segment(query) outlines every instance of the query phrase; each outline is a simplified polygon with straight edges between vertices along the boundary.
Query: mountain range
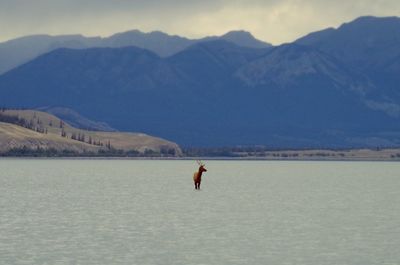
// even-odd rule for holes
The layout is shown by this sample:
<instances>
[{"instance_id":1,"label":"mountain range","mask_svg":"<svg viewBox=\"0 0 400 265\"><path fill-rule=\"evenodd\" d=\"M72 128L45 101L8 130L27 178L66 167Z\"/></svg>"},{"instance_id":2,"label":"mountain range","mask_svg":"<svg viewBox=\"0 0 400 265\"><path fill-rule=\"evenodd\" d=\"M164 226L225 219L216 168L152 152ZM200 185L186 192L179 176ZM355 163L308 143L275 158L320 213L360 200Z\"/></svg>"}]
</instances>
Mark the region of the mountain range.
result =
<instances>
[{"instance_id":1,"label":"mountain range","mask_svg":"<svg viewBox=\"0 0 400 265\"><path fill-rule=\"evenodd\" d=\"M212 36L199 39L190 39L178 36L172 36L159 31L145 33L138 30L132 30L122 33L118 33L106 38L98 37L87 37L80 35L63 35L59 36L41 35L37 35L27 36L0 43L0 74L8 71L41 55L59 48L83 49L97 47L103 47L116 48L121 47L134 46L147 49L163 57L169 56L183 50L196 43L214 40L226 40L234 43L240 46L256 48L261 48L270 47L271 44L258 40L252 36L249 32L243 31L232 31L220 36Z\"/></svg>"},{"instance_id":2,"label":"mountain range","mask_svg":"<svg viewBox=\"0 0 400 265\"><path fill-rule=\"evenodd\" d=\"M400 19L396 17L361 17L336 29L327 29L307 35L293 42L273 47L261 42L255 42L250 34L240 32L241 44L231 39L213 38L194 42L168 53L157 53L147 45L143 45L146 49L136 46L80 49L61 48L53 50L13 69L0 76L1 105L12 107L40 108L45 106L69 108L93 120L101 121L118 130L125 131L139 131L165 138L184 146L208 146L263 145L282 148L328 147L333 148L390 146L400 146L400 95L398 85L400 70ZM249 45L244 36L255 45Z\"/></svg>"}]
</instances>

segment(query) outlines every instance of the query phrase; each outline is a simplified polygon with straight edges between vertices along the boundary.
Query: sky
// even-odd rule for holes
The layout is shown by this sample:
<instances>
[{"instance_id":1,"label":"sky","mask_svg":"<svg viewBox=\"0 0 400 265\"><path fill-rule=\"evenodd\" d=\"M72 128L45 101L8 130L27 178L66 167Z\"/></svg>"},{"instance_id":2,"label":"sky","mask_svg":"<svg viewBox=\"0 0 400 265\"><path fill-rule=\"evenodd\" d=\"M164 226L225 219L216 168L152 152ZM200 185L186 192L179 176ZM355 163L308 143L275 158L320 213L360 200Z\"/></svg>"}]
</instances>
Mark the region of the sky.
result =
<instances>
[{"instance_id":1,"label":"sky","mask_svg":"<svg viewBox=\"0 0 400 265\"><path fill-rule=\"evenodd\" d=\"M0 0L0 42L26 35L41 34L59 35L66 34L82 34L88 36L108 36L118 32L136 29L146 32L158 30L171 34L194 38L199 38L211 35L221 35L232 30L248 30L256 37L276 45L281 43L290 42L308 33L330 27L337 27L343 23L364 15L385 16L400 16L400 0L395 0Z\"/></svg>"}]
</instances>

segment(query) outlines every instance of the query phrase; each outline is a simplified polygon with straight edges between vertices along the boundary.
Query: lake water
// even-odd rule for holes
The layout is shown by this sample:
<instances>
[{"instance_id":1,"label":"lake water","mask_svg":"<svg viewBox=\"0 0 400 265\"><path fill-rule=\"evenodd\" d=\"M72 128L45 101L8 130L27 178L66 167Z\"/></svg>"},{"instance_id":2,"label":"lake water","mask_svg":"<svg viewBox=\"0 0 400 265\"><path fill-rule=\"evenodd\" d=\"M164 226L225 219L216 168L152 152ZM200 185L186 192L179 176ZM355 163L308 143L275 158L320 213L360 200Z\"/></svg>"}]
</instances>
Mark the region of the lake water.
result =
<instances>
[{"instance_id":1,"label":"lake water","mask_svg":"<svg viewBox=\"0 0 400 265\"><path fill-rule=\"evenodd\" d=\"M141 264L170 264L174 265L209 264L262 264L353 265L400 264L400 164L379 162L282 162L246 161L206 161L207 172L203 176L202 191L195 191L192 182L192 177L197 165L191 161L90 160L28 160L6 159L0 161L0 264Z\"/></svg>"}]
</instances>

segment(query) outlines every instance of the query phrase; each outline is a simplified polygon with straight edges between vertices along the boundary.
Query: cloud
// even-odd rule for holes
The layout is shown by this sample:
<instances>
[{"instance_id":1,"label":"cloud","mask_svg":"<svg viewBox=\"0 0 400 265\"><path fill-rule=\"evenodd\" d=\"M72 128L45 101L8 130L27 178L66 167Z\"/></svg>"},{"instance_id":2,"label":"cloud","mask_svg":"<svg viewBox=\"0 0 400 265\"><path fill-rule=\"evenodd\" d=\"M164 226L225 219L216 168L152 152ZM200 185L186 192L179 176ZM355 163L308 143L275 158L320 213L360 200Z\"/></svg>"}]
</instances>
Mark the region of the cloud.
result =
<instances>
[{"instance_id":1,"label":"cloud","mask_svg":"<svg viewBox=\"0 0 400 265\"><path fill-rule=\"evenodd\" d=\"M314 0L309 1L299 0L286 0L284 1L269 1L267 6L264 1L250 1L252 4L244 4L244 1L236 1L236 4L228 5L221 9L211 14L201 14L198 16L192 16L188 24L193 26L193 29L189 31L184 28L180 30L189 34L192 32L198 35L204 35L208 33L219 34L234 29L245 29L250 31L255 35L260 38L277 44L292 41L310 32L330 27L336 27L345 22L351 21L359 16L366 15L388 16L400 14L400 2L396 1L386 0L377 1L363 0L344 1L338 0L334 1Z\"/></svg>"},{"instance_id":2,"label":"cloud","mask_svg":"<svg viewBox=\"0 0 400 265\"><path fill-rule=\"evenodd\" d=\"M277 44L291 41L309 32L338 25L363 15L390 16L400 16L400 2L396 0L339 0L335 1L321 0L111 0L0 0L0 22L2 26L0 30L0 39L4 40L14 38L18 36L41 33L56 34L70 34L81 33L85 35L99 35L106 36L114 33L132 29L139 29L144 31L161 30L169 33L193 37L202 37L208 35L218 35L234 29L244 29L250 31L258 38Z\"/></svg>"}]
</instances>

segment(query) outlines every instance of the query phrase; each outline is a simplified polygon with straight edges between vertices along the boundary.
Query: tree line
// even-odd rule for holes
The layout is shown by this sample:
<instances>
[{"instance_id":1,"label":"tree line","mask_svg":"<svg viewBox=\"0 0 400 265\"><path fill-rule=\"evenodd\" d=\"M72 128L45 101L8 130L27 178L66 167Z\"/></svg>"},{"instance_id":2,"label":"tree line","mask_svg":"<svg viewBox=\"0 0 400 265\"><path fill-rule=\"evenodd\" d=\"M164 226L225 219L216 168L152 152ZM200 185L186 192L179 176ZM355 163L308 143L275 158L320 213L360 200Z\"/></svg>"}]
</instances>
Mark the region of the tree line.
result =
<instances>
[{"instance_id":1,"label":"tree line","mask_svg":"<svg viewBox=\"0 0 400 265\"><path fill-rule=\"evenodd\" d=\"M47 128L45 128L42 124L42 123L38 118L36 124L33 119L29 120L29 121L25 119L15 115L4 114L5 110L6 109L2 108L0 110L0 122L8 123L23 127L40 133L47 134L48 132Z\"/></svg>"},{"instance_id":2,"label":"tree line","mask_svg":"<svg viewBox=\"0 0 400 265\"><path fill-rule=\"evenodd\" d=\"M48 130L40 119L36 114L36 112L33 113L33 118L28 121L27 119L19 117L20 116L7 114L4 112L9 109L0 106L0 122L3 122L12 124L26 128L43 134L47 134ZM109 149L113 148L112 147L110 141L105 144L99 140L94 139L90 136L87 138L83 132L72 132L70 139L86 143L97 146L104 146ZM67 133L65 130L65 122L59 119L59 125L58 125L61 130L61 137L68 138ZM51 119L48 124L49 127L53 127L54 125Z\"/></svg>"},{"instance_id":3,"label":"tree line","mask_svg":"<svg viewBox=\"0 0 400 265\"><path fill-rule=\"evenodd\" d=\"M159 151L155 151L147 148L144 152L140 152L137 150L131 150L125 151L121 149L117 149L113 148L109 149L101 149L97 151L89 151L85 150L81 152L67 149L59 150L52 148L43 148L39 146L35 148L31 148L26 146L22 146L24 147L12 148L7 151L0 153L0 156L5 157L174 157L176 153L175 154L175 149L171 148L171 149L164 148Z\"/></svg>"}]
</instances>

